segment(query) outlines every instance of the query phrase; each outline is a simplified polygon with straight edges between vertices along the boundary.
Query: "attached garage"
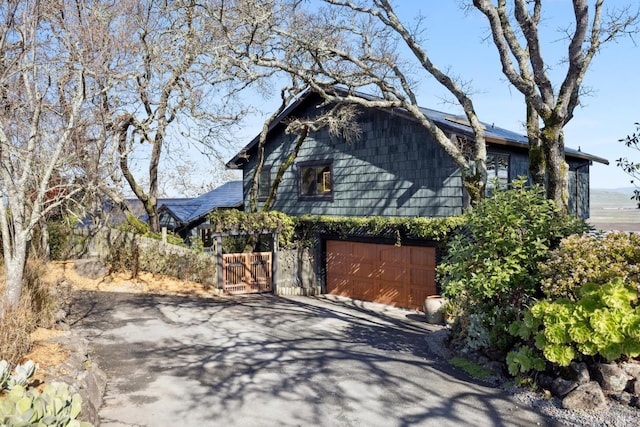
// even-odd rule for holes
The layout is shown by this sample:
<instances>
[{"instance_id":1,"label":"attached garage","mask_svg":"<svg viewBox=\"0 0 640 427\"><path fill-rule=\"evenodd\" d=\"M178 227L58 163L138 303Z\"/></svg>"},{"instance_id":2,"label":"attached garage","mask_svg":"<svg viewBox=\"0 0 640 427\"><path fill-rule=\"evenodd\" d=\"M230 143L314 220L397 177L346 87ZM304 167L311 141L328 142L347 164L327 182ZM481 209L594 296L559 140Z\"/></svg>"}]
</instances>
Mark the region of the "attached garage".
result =
<instances>
[{"instance_id":1,"label":"attached garage","mask_svg":"<svg viewBox=\"0 0 640 427\"><path fill-rule=\"evenodd\" d=\"M398 246L383 244L326 240L326 271L327 293L406 308L421 310L426 296L437 294L435 282L436 249L432 247L410 246Z\"/></svg>"}]
</instances>

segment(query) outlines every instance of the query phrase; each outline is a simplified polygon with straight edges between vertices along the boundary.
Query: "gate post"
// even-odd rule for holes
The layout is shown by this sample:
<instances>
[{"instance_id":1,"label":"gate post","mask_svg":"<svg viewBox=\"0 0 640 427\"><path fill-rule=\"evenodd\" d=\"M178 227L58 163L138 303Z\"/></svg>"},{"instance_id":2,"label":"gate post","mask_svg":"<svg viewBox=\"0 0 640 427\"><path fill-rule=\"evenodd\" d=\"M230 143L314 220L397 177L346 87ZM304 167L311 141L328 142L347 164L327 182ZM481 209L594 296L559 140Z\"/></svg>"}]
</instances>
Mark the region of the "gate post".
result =
<instances>
[{"instance_id":1,"label":"gate post","mask_svg":"<svg viewBox=\"0 0 640 427\"><path fill-rule=\"evenodd\" d=\"M278 241L278 233L273 231L272 236L272 276L271 280L272 282L272 288L275 295L278 295L277 282L277 273Z\"/></svg>"},{"instance_id":2,"label":"gate post","mask_svg":"<svg viewBox=\"0 0 640 427\"><path fill-rule=\"evenodd\" d=\"M217 273L218 275L217 280L218 284L218 288L222 290L223 288L223 257L222 242L222 238L219 234L216 238L216 246L217 268Z\"/></svg>"}]
</instances>

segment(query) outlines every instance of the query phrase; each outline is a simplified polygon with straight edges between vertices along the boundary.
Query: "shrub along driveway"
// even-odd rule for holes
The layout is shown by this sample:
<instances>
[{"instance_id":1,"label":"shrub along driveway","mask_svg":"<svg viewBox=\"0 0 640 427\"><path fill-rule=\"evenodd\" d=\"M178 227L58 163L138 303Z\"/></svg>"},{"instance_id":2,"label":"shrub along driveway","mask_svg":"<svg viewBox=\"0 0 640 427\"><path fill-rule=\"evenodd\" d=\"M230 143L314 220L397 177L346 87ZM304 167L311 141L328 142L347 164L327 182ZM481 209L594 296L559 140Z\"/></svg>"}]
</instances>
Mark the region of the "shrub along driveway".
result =
<instances>
[{"instance_id":1,"label":"shrub along driveway","mask_svg":"<svg viewBox=\"0 0 640 427\"><path fill-rule=\"evenodd\" d=\"M473 425L478 426L545 425L546 421L540 416L515 404L500 390L472 383L428 351L428 325L410 312L374 305L363 307L351 301L310 298L285 298L263 295L214 300L183 297L139 295L116 293L83 292L77 295L72 316L74 329L88 338L90 351L109 378L101 419L104 426L346 426Z\"/></svg>"}]
</instances>

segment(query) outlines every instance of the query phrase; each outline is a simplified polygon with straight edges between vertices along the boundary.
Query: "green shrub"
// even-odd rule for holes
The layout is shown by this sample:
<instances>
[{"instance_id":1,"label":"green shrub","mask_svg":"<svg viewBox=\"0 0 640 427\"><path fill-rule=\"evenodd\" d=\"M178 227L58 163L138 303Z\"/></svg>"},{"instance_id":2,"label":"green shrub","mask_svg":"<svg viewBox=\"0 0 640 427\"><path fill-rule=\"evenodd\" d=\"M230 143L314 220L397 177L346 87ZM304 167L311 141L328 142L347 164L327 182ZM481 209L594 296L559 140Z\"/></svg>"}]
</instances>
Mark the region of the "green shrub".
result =
<instances>
[{"instance_id":1,"label":"green shrub","mask_svg":"<svg viewBox=\"0 0 640 427\"><path fill-rule=\"evenodd\" d=\"M570 236L562 240L559 247L551 253L549 259L540 265L540 270L542 277L542 290L548 299L565 298L576 301L576 291L586 284L602 285L618 277L632 284L640 285L640 235L620 233L611 233L604 235L579 235Z\"/></svg>"},{"instance_id":2,"label":"green shrub","mask_svg":"<svg viewBox=\"0 0 640 427\"><path fill-rule=\"evenodd\" d=\"M48 221L47 224L49 236L49 242L50 256L52 260L65 260L71 251L71 239L73 227L67 220L56 220L54 221Z\"/></svg>"},{"instance_id":3,"label":"green shrub","mask_svg":"<svg viewBox=\"0 0 640 427\"><path fill-rule=\"evenodd\" d=\"M508 356L509 370L513 375L519 371L524 373L531 369L541 370L539 365L522 362L522 358L516 360L516 353L526 352L531 358L542 356L548 361L561 366L568 366L572 361L581 356L599 356L609 361L617 360L623 357L637 357L640 353L640 310L637 287L624 282L618 277L603 285L586 284L577 291L578 298L575 302L564 298L552 302L545 300L535 303L524 315L522 319L513 323L508 332L528 343Z\"/></svg>"},{"instance_id":4,"label":"green shrub","mask_svg":"<svg viewBox=\"0 0 640 427\"><path fill-rule=\"evenodd\" d=\"M474 327L479 330L484 329L488 337L488 346L505 352L516 342L507 332L510 323L520 317L524 304L541 295L538 265L548 257L549 251L556 246L562 238L573 233L586 231L588 227L584 222L560 213L554 202L546 199L540 187L525 188L525 179L513 181L513 189L506 191L497 191L494 196L483 200L479 205L465 215L466 223L461 232L453 237L447 248L447 253L437 270L444 295L447 299L454 301L466 316L473 316L481 324ZM471 324L460 321L460 325ZM459 331L464 334L468 331Z\"/></svg>"},{"instance_id":5,"label":"green shrub","mask_svg":"<svg viewBox=\"0 0 640 427\"><path fill-rule=\"evenodd\" d=\"M135 278L140 271L166 275L184 280L189 280L208 286L215 283L216 259L196 250L188 250L184 248L179 248L175 251L160 242L148 241L144 245L140 237L129 233L122 232L111 243L107 260L111 272L120 272L129 271Z\"/></svg>"},{"instance_id":6,"label":"green shrub","mask_svg":"<svg viewBox=\"0 0 640 427\"><path fill-rule=\"evenodd\" d=\"M127 216L127 220L118 226L117 229L121 231L157 240L162 240L162 233L155 233L151 231L149 224L139 219L128 213ZM176 234L171 232L167 232L166 237L166 242L178 246L186 247L187 246L183 238Z\"/></svg>"},{"instance_id":7,"label":"green shrub","mask_svg":"<svg viewBox=\"0 0 640 427\"><path fill-rule=\"evenodd\" d=\"M419 217L415 218L403 217L350 217L316 216L305 215L297 219L297 224L301 239L308 242L320 234L331 234L343 237L356 235L361 236L369 236L390 238L396 240L396 244L400 245L403 238L411 239L430 240L437 242L446 242L456 229L462 226L465 220L463 216L440 218L429 218Z\"/></svg>"}]
</instances>

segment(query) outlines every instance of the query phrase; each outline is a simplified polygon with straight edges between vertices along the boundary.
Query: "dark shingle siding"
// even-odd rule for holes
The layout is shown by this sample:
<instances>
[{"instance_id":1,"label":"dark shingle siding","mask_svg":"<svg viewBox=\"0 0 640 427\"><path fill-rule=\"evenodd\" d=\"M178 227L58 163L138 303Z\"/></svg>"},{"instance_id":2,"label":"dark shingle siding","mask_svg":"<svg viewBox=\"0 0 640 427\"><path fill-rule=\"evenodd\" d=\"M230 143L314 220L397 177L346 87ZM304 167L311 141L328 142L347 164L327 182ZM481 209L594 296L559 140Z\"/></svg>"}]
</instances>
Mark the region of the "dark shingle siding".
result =
<instances>
[{"instance_id":1,"label":"dark shingle siding","mask_svg":"<svg viewBox=\"0 0 640 427\"><path fill-rule=\"evenodd\" d=\"M462 210L462 196L461 181L458 169L448 156L419 125L371 109L360 117L364 133L359 141L348 143L329 136L326 130L309 135L301 148L295 163L316 160L333 160L333 201L298 201L298 186L295 166L287 171L278 190L278 198L273 208L291 214L379 216L446 216L460 214ZM271 165L272 180L280 164L292 148L293 138L280 131L272 134L273 139L267 144L265 165ZM249 186L256 159L254 155L245 169L245 189Z\"/></svg>"}]
</instances>

